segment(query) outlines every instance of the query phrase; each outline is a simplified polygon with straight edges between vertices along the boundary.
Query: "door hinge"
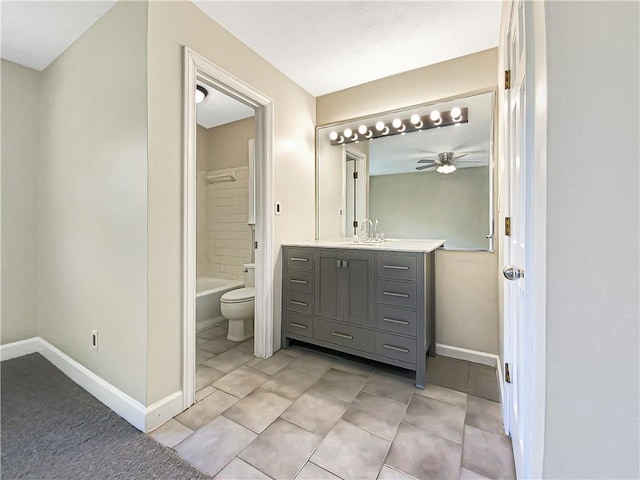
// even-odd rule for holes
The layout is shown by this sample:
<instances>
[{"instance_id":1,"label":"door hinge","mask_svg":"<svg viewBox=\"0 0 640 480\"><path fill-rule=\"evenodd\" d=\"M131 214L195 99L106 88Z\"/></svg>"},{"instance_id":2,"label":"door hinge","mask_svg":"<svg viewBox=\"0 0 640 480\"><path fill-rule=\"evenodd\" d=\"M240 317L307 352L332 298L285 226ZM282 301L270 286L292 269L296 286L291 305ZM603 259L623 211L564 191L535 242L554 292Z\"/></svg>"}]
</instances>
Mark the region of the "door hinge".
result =
<instances>
[{"instance_id":1,"label":"door hinge","mask_svg":"<svg viewBox=\"0 0 640 480\"><path fill-rule=\"evenodd\" d=\"M511 232L511 217L505 217L505 236L510 236Z\"/></svg>"},{"instance_id":2,"label":"door hinge","mask_svg":"<svg viewBox=\"0 0 640 480\"><path fill-rule=\"evenodd\" d=\"M353 179L358 179L358 173L359 172L355 171L353 173Z\"/></svg>"},{"instance_id":3,"label":"door hinge","mask_svg":"<svg viewBox=\"0 0 640 480\"><path fill-rule=\"evenodd\" d=\"M258 243L256 240L254 243L254 249L258 249Z\"/></svg>"},{"instance_id":4,"label":"door hinge","mask_svg":"<svg viewBox=\"0 0 640 480\"><path fill-rule=\"evenodd\" d=\"M356 228L358 227L358 221L353 221L353 227Z\"/></svg>"},{"instance_id":5,"label":"door hinge","mask_svg":"<svg viewBox=\"0 0 640 480\"><path fill-rule=\"evenodd\" d=\"M508 363L505 363L505 382L510 384L511 382L510 372Z\"/></svg>"},{"instance_id":6,"label":"door hinge","mask_svg":"<svg viewBox=\"0 0 640 480\"><path fill-rule=\"evenodd\" d=\"M509 90L511 86L511 71L509 70L505 70L504 75L504 86L505 90Z\"/></svg>"}]
</instances>

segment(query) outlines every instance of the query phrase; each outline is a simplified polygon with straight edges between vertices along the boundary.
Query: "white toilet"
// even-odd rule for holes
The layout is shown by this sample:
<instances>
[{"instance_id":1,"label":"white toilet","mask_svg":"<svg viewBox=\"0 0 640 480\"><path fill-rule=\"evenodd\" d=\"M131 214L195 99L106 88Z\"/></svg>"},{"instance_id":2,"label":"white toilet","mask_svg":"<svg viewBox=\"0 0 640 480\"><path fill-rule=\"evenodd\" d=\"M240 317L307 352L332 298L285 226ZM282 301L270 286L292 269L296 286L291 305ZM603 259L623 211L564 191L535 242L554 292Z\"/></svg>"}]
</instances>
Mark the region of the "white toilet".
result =
<instances>
[{"instance_id":1,"label":"white toilet","mask_svg":"<svg viewBox=\"0 0 640 480\"><path fill-rule=\"evenodd\" d=\"M254 325L255 299L255 264L244 264L245 272L245 288L235 289L224 294L221 299L221 313L229 322L228 339L234 341L243 341L253 337Z\"/></svg>"}]
</instances>

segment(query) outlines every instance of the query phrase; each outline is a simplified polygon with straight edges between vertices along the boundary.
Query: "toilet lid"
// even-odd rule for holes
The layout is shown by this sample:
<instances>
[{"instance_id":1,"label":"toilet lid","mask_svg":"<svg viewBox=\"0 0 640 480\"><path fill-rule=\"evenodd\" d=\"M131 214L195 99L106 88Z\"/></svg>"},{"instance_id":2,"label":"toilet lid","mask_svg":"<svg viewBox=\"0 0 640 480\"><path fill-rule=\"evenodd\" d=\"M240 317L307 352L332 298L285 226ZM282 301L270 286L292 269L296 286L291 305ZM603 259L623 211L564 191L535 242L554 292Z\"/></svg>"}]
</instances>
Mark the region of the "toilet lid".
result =
<instances>
[{"instance_id":1,"label":"toilet lid","mask_svg":"<svg viewBox=\"0 0 640 480\"><path fill-rule=\"evenodd\" d=\"M255 288L251 287L235 289L225 293L222 297L221 300L222 303L240 303L250 301L255 299Z\"/></svg>"}]
</instances>

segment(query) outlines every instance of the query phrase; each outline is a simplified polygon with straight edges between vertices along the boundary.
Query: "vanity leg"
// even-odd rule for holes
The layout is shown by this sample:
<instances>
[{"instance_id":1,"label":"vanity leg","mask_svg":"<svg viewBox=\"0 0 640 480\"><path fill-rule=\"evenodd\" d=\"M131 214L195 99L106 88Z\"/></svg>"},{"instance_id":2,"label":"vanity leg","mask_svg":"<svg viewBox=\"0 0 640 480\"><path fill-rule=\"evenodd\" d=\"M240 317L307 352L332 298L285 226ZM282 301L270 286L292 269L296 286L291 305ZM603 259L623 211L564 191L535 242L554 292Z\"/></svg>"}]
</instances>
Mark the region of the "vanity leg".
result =
<instances>
[{"instance_id":1,"label":"vanity leg","mask_svg":"<svg viewBox=\"0 0 640 480\"><path fill-rule=\"evenodd\" d=\"M287 349L290 347L290 343L291 341L288 337L284 336L283 336L281 348L286 350Z\"/></svg>"},{"instance_id":2,"label":"vanity leg","mask_svg":"<svg viewBox=\"0 0 640 480\"><path fill-rule=\"evenodd\" d=\"M422 358L419 358L416 367L416 387L421 389L425 389L426 377L426 355L422 356Z\"/></svg>"}]
</instances>

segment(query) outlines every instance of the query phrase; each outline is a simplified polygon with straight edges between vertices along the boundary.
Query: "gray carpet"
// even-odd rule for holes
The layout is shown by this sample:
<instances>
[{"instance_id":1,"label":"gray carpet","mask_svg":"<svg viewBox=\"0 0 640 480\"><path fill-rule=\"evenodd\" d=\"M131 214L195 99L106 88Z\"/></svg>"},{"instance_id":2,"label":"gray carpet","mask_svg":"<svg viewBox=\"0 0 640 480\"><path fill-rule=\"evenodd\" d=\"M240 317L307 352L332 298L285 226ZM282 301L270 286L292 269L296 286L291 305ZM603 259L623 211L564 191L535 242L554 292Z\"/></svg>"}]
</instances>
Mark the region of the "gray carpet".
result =
<instances>
[{"instance_id":1,"label":"gray carpet","mask_svg":"<svg viewBox=\"0 0 640 480\"><path fill-rule=\"evenodd\" d=\"M1 476L3 480L16 479L206 479L210 478L187 464L169 449L157 443L133 427L73 382L38 353L0 363L1 385L0 436L1 440Z\"/></svg>"}]
</instances>

